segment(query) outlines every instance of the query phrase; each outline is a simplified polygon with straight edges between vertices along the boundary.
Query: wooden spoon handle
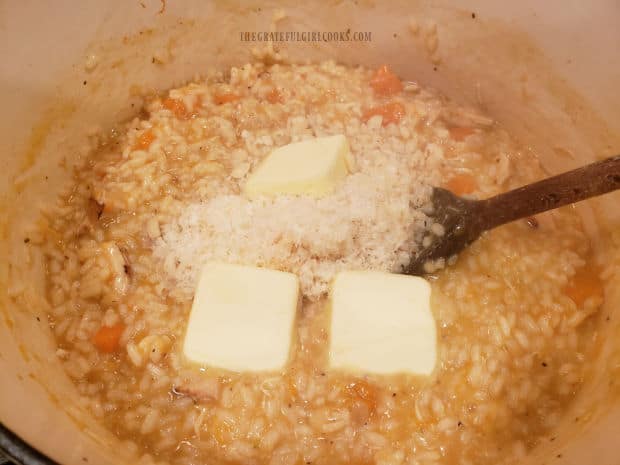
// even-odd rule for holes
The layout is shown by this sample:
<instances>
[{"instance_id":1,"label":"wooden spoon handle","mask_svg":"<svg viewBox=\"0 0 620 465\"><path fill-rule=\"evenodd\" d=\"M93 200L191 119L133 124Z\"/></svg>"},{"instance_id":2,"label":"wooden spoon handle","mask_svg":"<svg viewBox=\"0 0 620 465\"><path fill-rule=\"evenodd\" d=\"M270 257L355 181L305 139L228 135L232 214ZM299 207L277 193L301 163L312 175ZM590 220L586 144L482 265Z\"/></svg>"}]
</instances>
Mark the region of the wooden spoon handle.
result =
<instances>
[{"instance_id":1,"label":"wooden spoon handle","mask_svg":"<svg viewBox=\"0 0 620 465\"><path fill-rule=\"evenodd\" d=\"M620 156L615 156L562 174L539 181L479 202L479 218L481 229L486 230L522 218L557 208L572 203L620 189Z\"/></svg>"}]
</instances>

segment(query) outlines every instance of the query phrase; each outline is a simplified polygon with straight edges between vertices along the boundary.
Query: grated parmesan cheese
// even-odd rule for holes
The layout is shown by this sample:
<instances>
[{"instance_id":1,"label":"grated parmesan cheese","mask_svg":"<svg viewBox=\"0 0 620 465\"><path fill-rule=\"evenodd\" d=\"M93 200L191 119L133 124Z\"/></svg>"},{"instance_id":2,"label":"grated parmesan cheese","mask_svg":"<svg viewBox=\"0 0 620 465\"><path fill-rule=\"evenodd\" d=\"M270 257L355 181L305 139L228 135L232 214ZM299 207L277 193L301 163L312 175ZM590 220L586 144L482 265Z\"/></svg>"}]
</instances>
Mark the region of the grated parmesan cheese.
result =
<instances>
[{"instance_id":1,"label":"grated parmesan cheese","mask_svg":"<svg viewBox=\"0 0 620 465\"><path fill-rule=\"evenodd\" d=\"M372 161L362 158L355 161L362 169L346 179L333 195L321 198L282 196L274 198L261 197L253 201L239 195L219 195L206 202L189 205L178 219L162 227L163 238L156 243L155 254L165 260L164 268L176 288L191 297L202 265L210 261L266 267L292 272L299 276L303 295L314 301L327 293L329 283L339 270L372 270L395 271L408 262L410 255L417 250L416 239L425 228L427 217L423 212L427 204L430 191L423 181L398 174L411 171L410 162L400 154L374 154Z\"/></svg>"}]
</instances>

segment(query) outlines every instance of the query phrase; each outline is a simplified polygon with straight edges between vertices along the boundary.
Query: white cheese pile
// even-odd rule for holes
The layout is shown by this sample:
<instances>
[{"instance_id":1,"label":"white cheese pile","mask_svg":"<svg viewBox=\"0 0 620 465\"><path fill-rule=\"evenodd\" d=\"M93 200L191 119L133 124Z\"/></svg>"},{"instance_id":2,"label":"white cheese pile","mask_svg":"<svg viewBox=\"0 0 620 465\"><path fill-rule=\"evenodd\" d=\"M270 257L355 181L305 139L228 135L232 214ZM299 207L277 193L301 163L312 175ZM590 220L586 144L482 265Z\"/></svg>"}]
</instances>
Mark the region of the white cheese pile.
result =
<instances>
[{"instance_id":1,"label":"white cheese pile","mask_svg":"<svg viewBox=\"0 0 620 465\"><path fill-rule=\"evenodd\" d=\"M154 255L161 260L168 279L164 284L191 299L200 271L205 264L212 261L253 266L261 266L295 273L299 278L303 295L313 300L319 299L327 293L330 282L338 271L349 269L395 271L408 262L411 254L417 249L416 236L424 230L426 217L422 210L427 206L430 190L416 170L420 160L416 156L390 152L387 147L358 155L354 161L357 171L340 180L332 194L319 198L308 196L263 196L253 199L240 195L218 195L207 202L188 205L178 219L162 226L162 238L155 244Z\"/></svg>"}]
</instances>

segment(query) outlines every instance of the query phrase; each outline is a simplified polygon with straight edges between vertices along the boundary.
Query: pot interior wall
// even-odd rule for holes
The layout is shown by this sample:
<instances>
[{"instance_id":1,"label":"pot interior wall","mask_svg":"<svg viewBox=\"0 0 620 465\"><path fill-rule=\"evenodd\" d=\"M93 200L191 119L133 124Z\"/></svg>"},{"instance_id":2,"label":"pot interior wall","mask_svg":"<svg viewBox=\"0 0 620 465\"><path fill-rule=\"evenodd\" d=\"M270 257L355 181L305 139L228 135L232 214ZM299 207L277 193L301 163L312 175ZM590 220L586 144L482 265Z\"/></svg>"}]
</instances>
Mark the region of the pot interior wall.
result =
<instances>
[{"instance_id":1,"label":"pot interior wall","mask_svg":"<svg viewBox=\"0 0 620 465\"><path fill-rule=\"evenodd\" d=\"M609 155L620 147L620 95L613 89L620 76L620 57L606 45L620 42L620 31L613 26L620 16L620 6L613 0L587 5L577 1L540 3L532 1L509 4L481 0L469 3L467 8L451 6L459 2L393 2L388 6L370 1L320 3L248 2L235 6L217 2L100 2L18 2L0 7L6 12L0 18L1 96L7 110L0 115L0 168L8 175L0 180L0 256L7 257L0 270L3 292L0 302L0 421L39 449L63 464L131 464L131 451L94 422L82 408L69 381L60 369L47 325L41 259L24 242L39 207L60 191L72 164L87 154L90 136L96 128L106 129L138 112L143 96L184 82L209 69L242 65L253 59L253 48L263 49L267 44L240 41L240 31L268 30L277 9L286 14L276 25L278 30L371 31L371 43L291 43L275 44L288 61L309 61L329 59L372 67L387 61L404 77L438 89L464 103L482 107L536 152L551 173ZM596 442L599 464L617 465L613 440L620 432L619 385L620 343L604 336L619 329L620 276L611 276L604 310L610 321L601 331L601 348L595 376L587 383L554 444L541 445L532 456L563 455L556 463L581 463ZM612 195L582 207L595 242L608 260L620 263L620 244L611 232L620 224L619 195ZM427 32L436 24L439 44L437 53L429 53ZM578 416L585 421L569 421Z\"/></svg>"}]
</instances>

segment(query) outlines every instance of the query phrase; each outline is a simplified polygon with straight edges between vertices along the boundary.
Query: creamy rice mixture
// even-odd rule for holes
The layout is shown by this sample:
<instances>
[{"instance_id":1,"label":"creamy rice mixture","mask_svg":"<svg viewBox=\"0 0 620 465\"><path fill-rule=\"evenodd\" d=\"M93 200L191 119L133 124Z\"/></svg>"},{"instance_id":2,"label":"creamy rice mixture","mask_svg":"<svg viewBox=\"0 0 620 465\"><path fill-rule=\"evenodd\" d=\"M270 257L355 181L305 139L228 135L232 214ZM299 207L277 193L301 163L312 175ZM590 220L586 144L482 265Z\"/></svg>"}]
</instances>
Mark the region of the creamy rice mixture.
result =
<instances>
[{"instance_id":1,"label":"creamy rice mixture","mask_svg":"<svg viewBox=\"0 0 620 465\"><path fill-rule=\"evenodd\" d=\"M547 436L562 416L586 374L589 347L594 336L594 316L602 301L602 288L581 222L571 207L507 225L485 235L460 256L455 264L431 276L433 310L438 330L438 366L429 380L408 375L356 377L327 369L328 324L325 302L329 282L337 271L351 269L399 270L419 247L417 239L431 224L427 215L430 186L444 186L463 196L487 197L545 176L533 154L522 149L490 119L409 82L402 82L387 69L348 68L329 62L317 65L248 65L166 93L148 103L145 114L114 134L77 170L70 188L41 220L38 238L47 259L49 320L58 345L57 354L82 396L82 402L109 429L130 443L143 463L337 464L342 463L483 465L502 463L523 455ZM180 350L198 272L210 260L278 268L299 274L305 299L296 322L293 358L283 373L239 374L185 364ZM345 133L350 143L354 172L330 196L318 200L299 196L248 201L239 192L248 174L273 148L306 138Z\"/></svg>"}]
</instances>

